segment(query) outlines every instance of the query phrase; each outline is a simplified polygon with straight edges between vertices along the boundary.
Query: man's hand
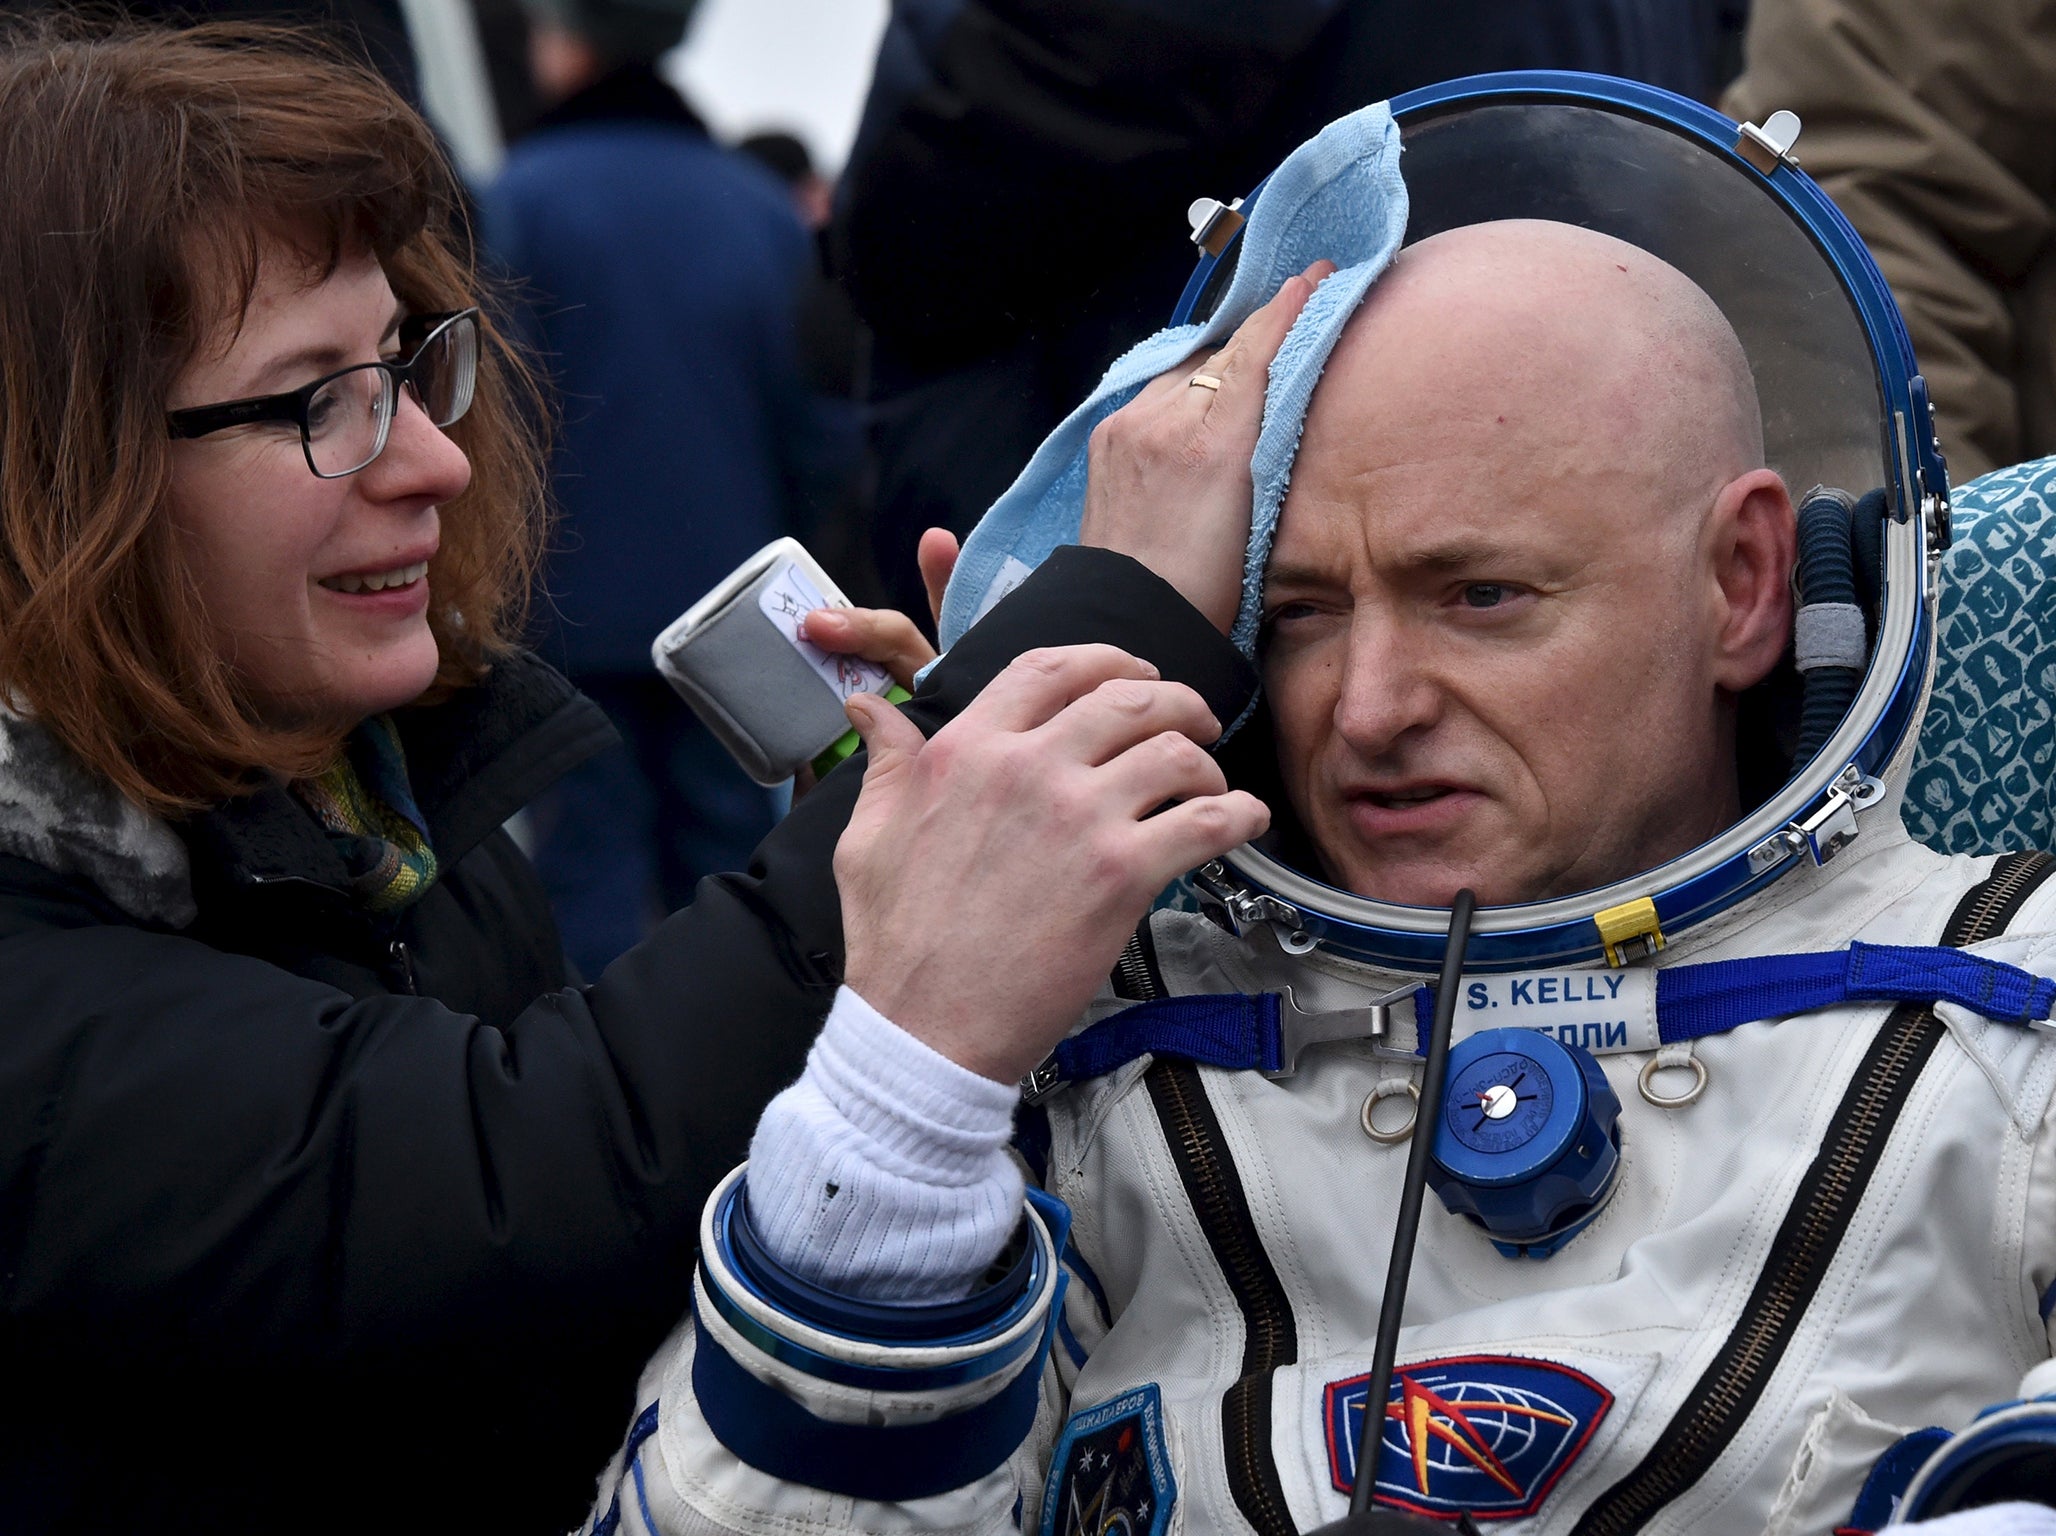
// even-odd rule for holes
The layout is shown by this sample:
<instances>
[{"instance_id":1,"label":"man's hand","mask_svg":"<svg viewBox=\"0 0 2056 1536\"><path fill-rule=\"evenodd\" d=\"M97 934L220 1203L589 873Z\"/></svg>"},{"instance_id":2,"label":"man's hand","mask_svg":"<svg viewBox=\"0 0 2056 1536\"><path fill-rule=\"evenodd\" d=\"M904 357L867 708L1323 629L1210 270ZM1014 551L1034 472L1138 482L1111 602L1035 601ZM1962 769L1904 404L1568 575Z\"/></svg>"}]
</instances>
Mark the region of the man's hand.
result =
<instances>
[{"instance_id":1,"label":"man's hand","mask_svg":"<svg viewBox=\"0 0 2056 1536\"><path fill-rule=\"evenodd\" d=\"M1035 1067L1075 1024L1158 892L1173 878L1263 832L1270 813L1253 795L1228 789L1220 768L1200 744L1216 739L1222 727L1192 689L1159 680L1154 668L1110 646L1033 650L1013 662L964 712L929 740L882 700L858 694L847 707L870 752L863 787L834 859L847 936L845 982L880 1013L960 1064L997 1081L1013 1082Z\"/></svg>"},{"instance_id":2,"label":"man's hand","mask_svg":"<svg viewBox=\"0 0 2056 1536\"><path fill-rule=\"evenodd\" d=\"M1316 285L1336 269L1322 260L1284 283L1274 298L1248 318L1218 352L1198 354L1145 386L1140 394L1093 429L1088 452L1088 482L1079 543L1127 553L1164 578L1225 633L1231 631L1238 608L1252 511L1251 461L1259 433L1270 364ZM1220 380L1218 390L1190 383L1196 373Z\"/></svg>"}]
</instances>

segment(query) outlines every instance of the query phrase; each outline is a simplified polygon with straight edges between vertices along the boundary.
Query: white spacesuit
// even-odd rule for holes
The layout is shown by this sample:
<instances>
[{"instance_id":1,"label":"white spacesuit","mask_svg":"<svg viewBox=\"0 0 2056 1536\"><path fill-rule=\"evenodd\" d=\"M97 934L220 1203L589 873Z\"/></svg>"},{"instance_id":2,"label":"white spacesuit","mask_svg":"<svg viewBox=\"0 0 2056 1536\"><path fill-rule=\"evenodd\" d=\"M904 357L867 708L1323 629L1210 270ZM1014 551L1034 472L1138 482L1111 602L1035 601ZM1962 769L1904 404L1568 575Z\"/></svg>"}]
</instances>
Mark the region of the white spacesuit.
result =
<instances>
[{"instance_id":1,"label":"white spacesuit","mask_svg":"<svg viewBox=\"0 0 2056 1536\"><path fill-rule=\"evenodd\" d=\"M1963 1424L2053 1352L2043 1298L2056 1296L2056 1038L1944 1003L1932 1042L1886 1027L1894 1007L1877 1002L1752 1023L1690 1047L1707 1083L1693 1104L1658 1109L1636 1090L1648 1050L1601 1056L1621 1101L1621 1181L1598 1218L1548 1262L1508 1261L1463 1220L1430 1206L1416 1260L1380 1492L1426 1513L1531 1518L1524 1531L1673 1530L1827 1532L1845 1523L1878 1459L1913 1430ZM1011 1531L1034 1531L1153 1530L1175 1500L1186 1530L1306 1530L1344 1513L1404 1146L1378 1144L1362 1130L1366 1096L1417 1080L1411 1028L1398 1023L1391 1042L1315 1046L1285 1080L1148 1058L1049 1099L1048 1189L1071 1209L1072 1269L1033 1431L1007 1462L960 1491L888 1506L787 1484L740 1461L709 1428L693 1389L696 1330L682 1328L644 1378L643 1402L663 1407L626 1483L638 1516L659 1531ZM842 1423L916 1424L1002 1395L1015 1374L1042 1370L1037 1340L1054 1286L976 1343L895 1351L808 1329L759 1300L729 1269L711 1220L695 1302L699 1325L748 1375ZM1662 951L1657 967L1871 944L1932 945L1992 862L1936 856L1883 816L1828 868L1803 870ZM1291 994L1311 1010L1351 1009L1412 979L1228 935L1189 913L1154 918L1156 972L1168 991ZM2044 880L1997 937L1972 949L2056 977L2056 881ZM838 1360L908 1373L1003 1361L993 1374L925 1391L836 1384L784 1340ZM1647 1497L1662 1509L1645 1527L1599 1516ZM1542 973L1602 982L1604 963ZM1610 1010L1580 1001L1572 1031Z\"/></svg>"},{"instance_id":2,"label":"white spacesuit","mask_svg":"<svg viewBox=\"0 0 2056 1536\"><path fill-rule=\"evenodd\" d=\"M1871 471L1908 515L1883 524L1877 592L1801 619L1800 666L1824 648L1863 683L1808 765L1705 847L1600 891L1486 914L1458 990L1451 1075L1435 1143L1441 1178L1422 1224L1382 1429L1376 1496L1387 1507L1541 1533L1830 1532L1953 1507L1903 1496L1968 1475L1948 1435L2015 1391L2056 1392L2056 1033L2056 862L2033 855L1951 860L1911 843L1897 818L1932 643L1925 564L1947 509L1939 462L1915 450L1902 407L1892 451ZM754 1232L742 1169L709 1204L692 1315L650 1364L626 1446L601 1483L595 1532L1044 1532L1048 1536L1313 1529L1346 1513L1416 1101L1441 914L1349 897L1291 870L1275 850L1244 849L1200 878L1213 914L1159 911L1133 943L1088 1018L1028 1086L1016 1143L1032 1185L1017 1235L965 1298L911 1306L841 1295L792 1273ZM882 1024L845 992L828 1043L855 1060ZM1657 95L1614 84L1614 97L1651 116ZM1792 175L1771 132L1765 177ZM1547 1132L1555 1161L1521 1158Z\"/></svg>"}]
</instances>

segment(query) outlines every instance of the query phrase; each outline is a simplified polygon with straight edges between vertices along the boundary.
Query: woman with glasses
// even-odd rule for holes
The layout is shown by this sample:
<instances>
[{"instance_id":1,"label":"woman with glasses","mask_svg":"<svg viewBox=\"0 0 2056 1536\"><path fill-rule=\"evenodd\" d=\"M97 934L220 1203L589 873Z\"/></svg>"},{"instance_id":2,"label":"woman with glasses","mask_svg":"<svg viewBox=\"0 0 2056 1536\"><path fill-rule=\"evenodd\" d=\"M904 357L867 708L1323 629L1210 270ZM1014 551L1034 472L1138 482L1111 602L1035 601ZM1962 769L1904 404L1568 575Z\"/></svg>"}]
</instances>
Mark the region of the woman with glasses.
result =
<instances>
[{"instance_id":1,"label":"woman with glasses","mask_svg":"<svg viewBox=\"0 0 2056 1536\"><path fill-rule=\"evenodd\" d=\"M844 910L830 862L862 780L838 769L758 848L748 875L724 875L588 986L572 984L537 876L502 826L531 796L612 738L600 711L516 644L542 529L541 406L477 291L456 185L424 123L367 69L287 33L95 31L27 23L0 32L0 1528L9 1531L562 1530L580 1520L627 1416L642 1363L687 1307L701 1207L746 1148L760 1108L796 1076L842 978ZM1044 654L1009 671L1019 722L991 704L965 726L1023 772L1007 795L967 793L953 753L921 753L880 700L854 705L867 733L894 732L879 780L922 785L951 856L909 869L1040 931L1032 893L1049 846L1093 851L1110 813L1050 787L1161 730L1159 704L1188 680L1223 721L1246 707L1253 675L1210 624L1137 560L1103 549L1061 551L951 650L902 713L933 731L1030 645L1111 644ZM1109 542L1212 579L1217 547L1241 548L1262 389L1231 382L1207 417L1208 460L1165 437L1159 473L1107 494ZM919 978L947 933L891 919L895 874L875 851L848 917L873 968ZM904 618L855 612L808 619L809 638L907 671L930 655ZM1201 530L1165 556L1156 505ZM923 548L931 588L947 574L955 545L941 534ZM1257 382L1290 321L1274 305L1254 368Z\"/></svg>"},{"instance_id":2,"label":"woman with glasses","mask_svg":"<svg viewBox=\"0 0 2056 1536\"><path fill-rule=\"evenodd\" d=\"M377 77L306 41L253 32L64 34L30 28L0 37L0 1528L12 1531L304 1530L454 1522L476 1530L562 1530L581 1518L645 1357L687 1304L697 1216L708 1189L742 1151L758 1107L796 1074L833 983L840 919L827 863L837 824L797 818L765 848L757 877L723 880L590 987L572 987L536 875L501 827L533 794L612 738L601 713L515 644L543 525L535 392L477 302L457 189L427 128Z\"/></svg>"}]
</instances>

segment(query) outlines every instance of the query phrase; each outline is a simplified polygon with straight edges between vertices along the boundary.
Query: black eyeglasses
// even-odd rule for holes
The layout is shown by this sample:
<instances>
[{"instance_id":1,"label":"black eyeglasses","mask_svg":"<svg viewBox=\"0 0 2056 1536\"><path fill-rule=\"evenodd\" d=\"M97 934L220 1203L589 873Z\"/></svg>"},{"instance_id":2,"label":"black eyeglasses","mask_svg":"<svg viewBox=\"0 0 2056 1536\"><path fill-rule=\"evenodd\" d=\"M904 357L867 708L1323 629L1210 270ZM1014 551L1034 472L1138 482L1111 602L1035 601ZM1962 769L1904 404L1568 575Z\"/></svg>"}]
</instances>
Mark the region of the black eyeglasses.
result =
<instances>
[{"instance_id":1,"label":"black eyeglasses","mask_svg":"<svg viewBox=\"0 0 2056 1536\"><path fill-rule=\"evenodd\" d=\"M404 361L360 363L327 375L294 391L168 412L167 420L171 438L192 439L237 426L273 421L297 424L308 464L318 478L341 478L362 469L378 457L388 440L400 390L404 386L437 427L448 427L463 416L474 398L479 351L479 311L476 307L454 312L409 316L399 328Z\"/></svg>"}]
</instances>

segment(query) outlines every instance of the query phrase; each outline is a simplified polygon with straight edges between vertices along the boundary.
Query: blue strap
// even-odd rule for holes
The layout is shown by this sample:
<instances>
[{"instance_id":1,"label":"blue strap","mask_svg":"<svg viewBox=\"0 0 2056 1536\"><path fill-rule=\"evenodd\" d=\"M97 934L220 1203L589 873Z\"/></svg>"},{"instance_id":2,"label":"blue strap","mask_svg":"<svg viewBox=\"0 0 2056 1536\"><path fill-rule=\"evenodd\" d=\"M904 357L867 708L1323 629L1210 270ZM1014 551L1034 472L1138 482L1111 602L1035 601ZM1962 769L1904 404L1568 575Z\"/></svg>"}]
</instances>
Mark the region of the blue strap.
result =
<instances>
[{"instance_id":1,"label":"blue strap","mask_svg":"<svg viewBox=\"0 0 2056 1536\"><path fill-rule=\"evenodd\" d=\"M623 1481L637 1461L644 1443L656 1432L659 1423L660 1403L652 1402L641 1411L632 1425L623 1450ZM590 1536L615 1536L620 1522L620 1489L618 1480L616 1490L606 1511L592 1526Z\"/></svg>"},{"instance_id":2,"label":"blue strap","mask_svg":"<svg viewBox=\"0 0 2056 1536\"><path fill-rule=\"evenodd\" d=\"M1837 952L1743 958L1663 969L1657 972L1657 1010L1659 1039L1670 1043L1722 1033L1762 1018L1815 1011L1846 1001L1847 954Z\"/></svg>"},{"instance_id":3,"label":"blue strap","mask_svg":"<svg viewBox=\"0 0 2056 1536\"><path fill-rule=\"evenodd\" d=\"M692 1374L694 1393L704 1419L720 1443L749 1466L786 1481L860 1499L894 1502L928 1497L972 1484L1002 1466L1031 1431L1041 1394L1041 1362L1049 1348L1050 1328L1045 1324L1040 1352L998 1395L968 1410L923 1423L875 1425L830 1422L815 1417L796 1401L742 1368L704 1328L697 1328Z\"/></svg>"},{"instance_id":4,"label":"blue strap","mask_svg":"<svg viewBox=\"0 0 2056 1536\"><path fill-rule=\"evenodd\" d=\"M1855 942L1845 951L1763 956L1664 968L1656 973L1656 1003L1659 1039L1672 1043L1723 1033L1757 1020L1808 1013L1849 1002L1950 1002L1997 1021L2024 1025L2056 1015L2056 980L1953 947L1889 946ZM1145 1054L1160 1054L1233 1071L1276 1072L1282 1059L1277 993L1193 995L1156 1000L1127 1009L1065 1040L1035 1077L1039 1088L1102 1076ZM1433 1009L1433 989L1423 986L1415 995L1416 1012L1424 1020Z\"/></svg>"},{"instance_id":5,"label":"blue strap","mask_svg":"<svg viewBox=\"0 0 2056 1536\"><path fill-rule=\"evenodd\" d=\"M1846 952L1753 957L1659 970L1657 1001L1659 1036L1666 1044L1721 1033L1760 1019L1810 1012L1849 1001L1949 1002L2001 1022L2024 1024L2049 1017L2056 1008L2056 981L1957 948L1886 946L1854 942Z\"/></svg>"},{"instance_id":6,"label":"blue strap","mask_svg":"<svg viewBox=\"0 0 2056 1536\"><path fill-rule=\"evenodd\" d=\"M1053 1056L1062 1081L1084 1080L1104 1075L1145 1054L1163 1054L1231 1070L1277 1071L1280 1065L1279 1000L1276 994L1197 995L1162 999L1136 1005L1060 1043Z\"/></svg>"},{"instance_id":7,"label":"blue strap","mask_svg":"<svg viewBox=\"0 0 2056 1536\"><path fill-rule=\"evenodd\" d=\"M1857 943L1850 945L1848 996L1853 1000L1936 1001L1957 1005L1995 1021L2024 1025L2050 1018L2056 1011L2056 978L2042 977L2008 964L1954 948L1882 946Z\"/></svg>"}]
</instances>

